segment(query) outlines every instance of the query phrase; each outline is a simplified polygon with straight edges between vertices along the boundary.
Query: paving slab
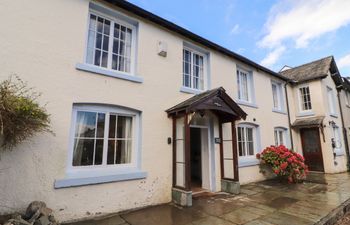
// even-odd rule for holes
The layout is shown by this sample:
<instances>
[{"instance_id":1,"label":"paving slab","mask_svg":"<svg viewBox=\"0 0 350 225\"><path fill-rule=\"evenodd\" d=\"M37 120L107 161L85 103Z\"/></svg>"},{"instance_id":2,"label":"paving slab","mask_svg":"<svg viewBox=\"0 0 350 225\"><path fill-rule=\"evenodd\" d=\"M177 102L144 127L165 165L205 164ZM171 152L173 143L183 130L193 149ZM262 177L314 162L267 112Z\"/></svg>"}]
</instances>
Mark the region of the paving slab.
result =
<instances>
[{"instance_id":1,"label":"paving slab","mask_svg":"<svg viewBox=\"0 0 350 225\"><path fill-rule=\"evenodd\" d=\"M277 180L270 180L241 186L242 193L239 195L234 195L218 193L214 195L200 197L193 200L193 206L185 208L177 206L171 203L142 209L124 213L106 218L97 218L93 220L85 221L77 223L66 223L70 225L173 225L283 225L307 225L315 224L320 225L331 224L330 221L336 221L343 216L345 212L350 210L350 173L343 173L330 175L320 174L312 174L306 182L298 184L289 184L283 183Z\"/></svg>"}]
</instances>

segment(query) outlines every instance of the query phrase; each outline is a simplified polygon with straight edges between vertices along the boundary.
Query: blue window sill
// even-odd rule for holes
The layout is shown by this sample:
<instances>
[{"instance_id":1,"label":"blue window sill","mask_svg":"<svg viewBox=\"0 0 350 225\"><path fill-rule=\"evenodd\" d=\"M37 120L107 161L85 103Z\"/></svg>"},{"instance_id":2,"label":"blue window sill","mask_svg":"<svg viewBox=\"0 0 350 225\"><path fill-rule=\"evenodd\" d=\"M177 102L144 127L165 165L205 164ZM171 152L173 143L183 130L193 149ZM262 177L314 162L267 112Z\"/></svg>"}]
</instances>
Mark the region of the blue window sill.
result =
<instances>
[{"instance_id":1,"label":"blue window sill","mask_svg":"<svg viewBox=\"0 0 350 225\"><path fill-rule=\"evenodd\" d=\"M273 109L272 108L272 112L273 112L286 115L287 113L287 112L283 110Z\"/></svg>"},{"instance_id":2,"label":"blue window sill","mask_svg":"<svg viewBox=\"0 0 350 225\"><path fill-rule=\"evenodd\" d=\"M102 68L96 66L83 63L77 63L76 65L76 69L84 71L102 75L108 76L125 80L138 83L143 83L143 78L137 76L131 75L126 74L121 72L115 71L110 70Z\"/></svg>"},{"instance_id":3,"label":"blue window sill","mask_svg":"<svg viewBox=\"0 0 350 225\"><path fill-rule=\"evenodd\" d=\"M192 94L199 94L203 92L203 90L195 89L190 88L182 86L180 89L180 92Z\"/></svg>"},{"instance_id":4,"label":"blue window sill","mask_svg":"<svg viewBox=\"0 0 350 225\"><path fill-rule=\"evenodd\" d=\"M247 102L239 100L236 100L237 104L250 107L254 108L258 108L258 106L254 103Z\"/></svg>"},{"instance_id":5,"label":"blue window sill","mask_svg":"<svg viewBox=\"0 0 350 225\"><path fill-rule=\"evenodd\" d=\"M300 117L307 116L311 116L315 115L315 113L311 111L309 112L302 112L298 113L297 117L298 116Z\"/></svg>"},{"instance_id":6,"label":"blue window sill","mask_svg":"<svg viewBox=\"0 0 350 225\"><path fill-rule=\"evenodd\" d=\"M138 179L143 179L147 177L147 172L139 171L132 171L134 172L123 173L108 175L95 176L85 177L74 177L55 180L54 187L55 189L72 187L88 185L107 183L121 181L133 180Z\"/></svg>"},{"instance_id":7,"label":"blue window sill","mask_svg":"<svg viewBox=\"0 0 350 225\"><path fill-rule=\"evenodd\" d=\"M239 168L246 167L255 166L260 164L260 163L258 159L241 159L243 158L239 159L238 166Z\"/></svg>"}]
</instances>

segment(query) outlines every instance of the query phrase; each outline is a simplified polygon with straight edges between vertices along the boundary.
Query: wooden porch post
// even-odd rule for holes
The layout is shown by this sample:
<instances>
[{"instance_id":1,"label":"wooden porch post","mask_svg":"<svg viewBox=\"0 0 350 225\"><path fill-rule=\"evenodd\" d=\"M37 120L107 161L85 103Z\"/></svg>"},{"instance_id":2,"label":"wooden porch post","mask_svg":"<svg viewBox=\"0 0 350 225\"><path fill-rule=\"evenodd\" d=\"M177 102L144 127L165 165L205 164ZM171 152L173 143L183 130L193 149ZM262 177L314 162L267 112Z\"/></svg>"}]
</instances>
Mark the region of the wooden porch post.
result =
<instances>
[{"instance_id":1,"label":"wooden porch post","mask_svg":"<svg viewBox=\"0 0 350 225\"><path fill-rule=\"evenodd\" d=\"M232 121L231 123L232 139L233 159L234 177L234 181L239 181L239 177L238 162L237 145L237 139L236 132L235 121Z\"/></svg>"},{"instance_id":2,"label":"wooden porch post","mask_svg":"<svg viewBox=\"0 0 350 225\"><path fill-rule=\"evenodd\" d=\"M184 122L185 134L185 174L185 189L188 191L192 190L191 189L191 166L190 162L191 158L190 145L190 127L188 121L188 114L185 114Z\"/></svg>"},{"instance_id":3,"label":"wooden porch post","mask_svg":"<svg viewBox=\"0 0 350 225\"><path fill-rule=\"evenodd\" d=\"M224 163L223 146L223 135L222 126L222 122L223 121L219 120L219 125L218 123L219 128L219 132L220 144L220 165L221 179L223 179L225 175L224 172Z\"/></svg>"},{"instance_id":4,"label":"wooden porch post","mask_svg":"<svg viewBox=\"0 0 350 225\"><path fill-rule=\"evenodd\" d=\"M172 126L173 126L172 130L173 134L172 133L173 139L173 144L172 142L173 146L173 187L177 186L176 185L176 175L177 177L176 168L176 144L177 140L175 139L177 139L176 134L176 117L173 117L172 120Z\"/></svg>"}]
</instances>

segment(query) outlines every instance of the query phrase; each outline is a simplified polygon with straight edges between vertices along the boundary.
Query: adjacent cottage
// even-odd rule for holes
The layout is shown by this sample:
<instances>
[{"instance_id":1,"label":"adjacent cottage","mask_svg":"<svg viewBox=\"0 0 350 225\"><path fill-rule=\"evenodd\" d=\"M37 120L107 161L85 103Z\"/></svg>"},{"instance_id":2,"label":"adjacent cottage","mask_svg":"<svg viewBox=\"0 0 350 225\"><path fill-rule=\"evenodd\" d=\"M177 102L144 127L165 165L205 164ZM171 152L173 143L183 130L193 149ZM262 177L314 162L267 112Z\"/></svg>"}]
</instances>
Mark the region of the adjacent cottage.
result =
<instances>
[{"instance_id":1,"label":"adjacent cottage","mask_svg":"<svg viewBox=\"0 0 350 225\"><path fill-rule=\"evenodd\" d=\"M179 204L191 206L192 195L201 191L239 193L239 185L265 179L259 171L259 162L255 157L264 147L272 145L285 145L303 153L311 170L330 172L346 171L348 149L342 132L349 134L349 81L342 80L332 57L277 73L128 2L116 0L96 0L56 1L35 0L22 2L7 0L1 3L0 18L5 22L0 32L0 51L1 81L15 73L44 94L40 99L51 115L52 128L56 135L40 134L22 144L12 151L2 153L0 168L0 215L23 210L32 200L41 200L54 209L59 219L63 221L110 213L174 201Z\"/></svg>"}]
</instances>

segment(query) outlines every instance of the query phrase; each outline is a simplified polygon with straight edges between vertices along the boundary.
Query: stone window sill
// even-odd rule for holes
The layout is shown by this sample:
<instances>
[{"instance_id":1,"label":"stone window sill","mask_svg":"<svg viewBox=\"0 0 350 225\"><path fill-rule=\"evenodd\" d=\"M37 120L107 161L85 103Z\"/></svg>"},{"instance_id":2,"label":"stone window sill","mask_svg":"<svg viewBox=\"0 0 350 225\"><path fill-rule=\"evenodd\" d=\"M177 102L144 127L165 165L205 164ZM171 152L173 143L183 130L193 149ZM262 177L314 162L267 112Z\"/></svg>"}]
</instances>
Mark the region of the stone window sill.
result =
<instances>
[{"instance_id":1,"label":"stone window sill","mask_svg":"<svg viewBox=\"0 0 350 225\"><path fill-rule=\"evenodd\" d=\"M199 94L203 92L203 90L195 89L190 88L182 86L180 89L180 92L191 94Z\"/></svg>"},{"instance_id":2,"label":"stone window sill","mask_svg":"<svg viewBox=\"0 0 350 225\"><path fill-rule=\"evenodd\" d=\"M259 160L254 158L249 159L245 159L241 158L238 163L239 168L246 167L255 166L260 164Z\"/></svg>"},{"instance_id":3,"label":"stone window sill","mask_svg":"<svg viewBox=\"0 0 350 225\"><path fill-rule=\"evenodd\" d=\"M147 172L139 171L132 171L130 172L124 173L108 174L99 176L95 175L96 176L76 177L68 177L63 179L59 179L55 180L54 187L55 189L72 187L88 185L107 183L121 181L133 180L138 179L143 179L147 177Z\"/></svg>"},{"instance_id":4,"label":"stone window sill","mask_svg":"<svg viewBox=\"0 0 350 225\"><path fill-rule=\"evenodd\" d=\"M287 114L286 111L277 109L272 109L272 113L273 112L285 115Z\"/></svg>"},{"instance_id":5,"label":"stone window sill","mask_svg":"<svg viewBox=\"0 0 350 225\"><path fill-rule=\"evenodd\" d=\"M115 71L102 68L84 63L77 63L76 65L76 69L83 71L89 72L102 75L108 76L125 80L137 83L143 83L143 78L139 77L139 76L127 74L122 72Z\"/></svg>"},{"instance_id":6,"label":"stone window sill","mask_svg":"<svg viewBox=\"0 0 350 225\"><path fill-rule=\"evenodd\" d=\"M258 108L258 107L255 103L247 102L239 100L236 100L237 104L245 106L254 108Z\"/></svg>"}]
</instances>

